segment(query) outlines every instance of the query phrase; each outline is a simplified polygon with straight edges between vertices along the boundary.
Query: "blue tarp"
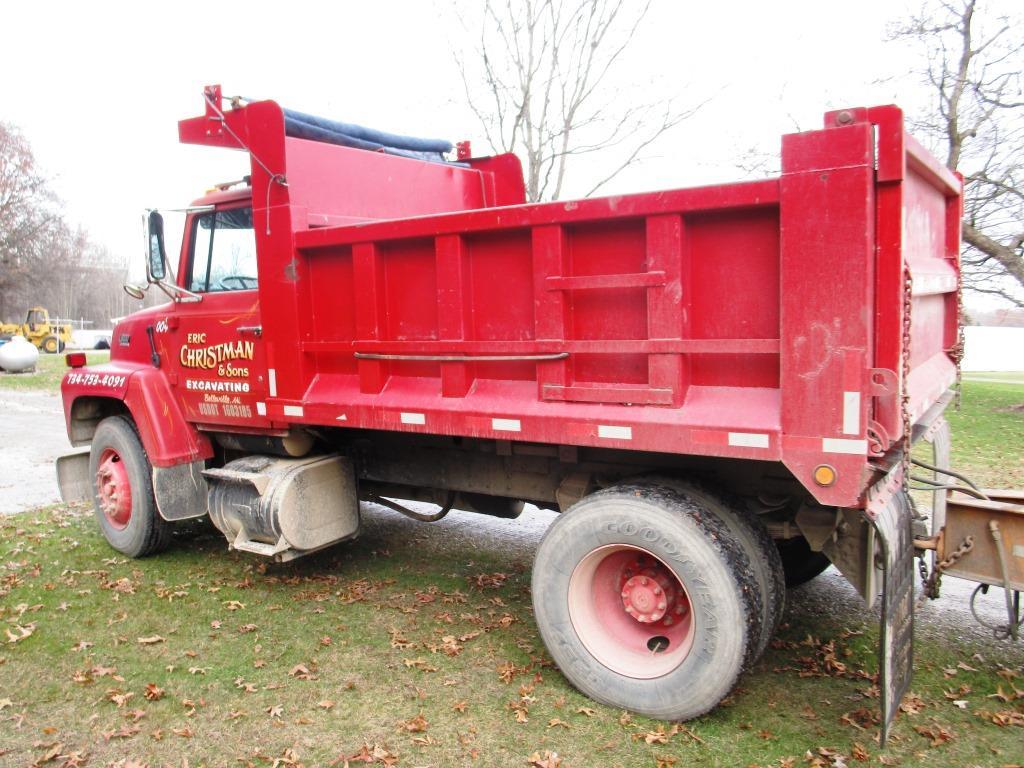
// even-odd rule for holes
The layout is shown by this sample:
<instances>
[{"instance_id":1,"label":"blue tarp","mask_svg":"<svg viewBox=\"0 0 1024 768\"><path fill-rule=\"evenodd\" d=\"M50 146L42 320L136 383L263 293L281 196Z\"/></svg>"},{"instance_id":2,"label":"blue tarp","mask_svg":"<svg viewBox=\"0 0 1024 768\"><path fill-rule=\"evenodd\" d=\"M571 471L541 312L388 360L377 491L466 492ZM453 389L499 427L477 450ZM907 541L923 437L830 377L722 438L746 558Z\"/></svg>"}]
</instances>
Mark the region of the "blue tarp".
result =
<instances>
[{"instance_id":1,"label":"blue tarp","mask_svg":"<svg viewBox=\"0 0 1024 768\"><path fill-rule=\"evenodd\" d=\"M436 162L444 162L443 153L451 151L453 146L449 141L437 139L427 139L398 135L349 123L340 122L284 108L286 135L294 137L391 154Z\"/></svg>"}]
</instances>

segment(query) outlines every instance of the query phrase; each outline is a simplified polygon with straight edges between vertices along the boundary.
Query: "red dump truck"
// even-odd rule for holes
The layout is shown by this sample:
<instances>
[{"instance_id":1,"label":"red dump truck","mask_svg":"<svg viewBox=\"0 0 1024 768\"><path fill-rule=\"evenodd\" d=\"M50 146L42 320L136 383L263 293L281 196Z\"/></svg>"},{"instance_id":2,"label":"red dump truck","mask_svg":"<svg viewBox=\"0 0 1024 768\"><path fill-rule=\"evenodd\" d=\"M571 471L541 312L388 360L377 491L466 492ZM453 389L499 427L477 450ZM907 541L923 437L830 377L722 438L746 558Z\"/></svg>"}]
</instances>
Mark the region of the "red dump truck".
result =
<instances>
[{"instance_id":1,"label":"red dump truck","mask_svg":"<svg viewBox=\"0 0 1024 768\"><path fill-rule=\"evenodd\" d=\"M208 515L233 548L283 562L357 536L361 500L374 500L428 523L454 508L514 519L526 503L561 512L535 553L533 588L536 622L552 657L571 683L598 701L660 718L687 719L712 709L764 650L782 615L786 583L809 578L833 562L869 603L882 593L881 687L886 726L910 680L915 539L904 479L912 440L935 441L940 469L948 463L948 431L942 416L957 378L961 182L906 133L901 111L893 105L828 112L822 129L782 137L782 175L767 180L564 202L526 204L520 163L515 156L473 157L465 144L449 159L447 142L406 139L285 110L273 101L225 101L218 86L204 91L205 113L179 123L180 141L248 152L252 175L202 196L188 210L176 277L167 267L161 214L153 210L145 219L149 281L172 300L121 319L113 333L110 363L90 367L72 353L62 389L69 438L83 449L59 460L58 473L65 498L92 498L102 532L115 549L137 558L166 545L174 522ZM944 530L945 495L937 494L932 531L918 531L917 546L948 556Z\"/></svg>"}]
</instances>

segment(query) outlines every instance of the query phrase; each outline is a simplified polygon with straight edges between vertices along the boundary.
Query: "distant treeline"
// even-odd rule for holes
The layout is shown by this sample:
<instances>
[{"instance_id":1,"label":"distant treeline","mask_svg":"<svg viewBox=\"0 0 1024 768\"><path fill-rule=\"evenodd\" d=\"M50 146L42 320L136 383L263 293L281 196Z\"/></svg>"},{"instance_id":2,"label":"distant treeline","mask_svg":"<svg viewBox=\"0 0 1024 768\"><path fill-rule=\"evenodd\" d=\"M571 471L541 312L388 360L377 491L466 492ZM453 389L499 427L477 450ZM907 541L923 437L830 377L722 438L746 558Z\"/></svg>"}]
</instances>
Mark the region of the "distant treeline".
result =
<instances>
[{"instance_id":1,"label":"distant treeline","mask_svg":"<svg viewBox=\"0 0 1024 768\"><path fill-rule=\"evenodd\" d=\"M127 277L127 265L124 259L115 257L102 246L92 241L84 229L72 225L65 217L62 204L37 166L29 143L15 126L0 122L0 321L24 321L28 307L43 305L54 316L91 321L96 329L110 327L112 318L122 316L138 308L139 304L124 293L122 287Z\"/></svg>"}]
</instances>

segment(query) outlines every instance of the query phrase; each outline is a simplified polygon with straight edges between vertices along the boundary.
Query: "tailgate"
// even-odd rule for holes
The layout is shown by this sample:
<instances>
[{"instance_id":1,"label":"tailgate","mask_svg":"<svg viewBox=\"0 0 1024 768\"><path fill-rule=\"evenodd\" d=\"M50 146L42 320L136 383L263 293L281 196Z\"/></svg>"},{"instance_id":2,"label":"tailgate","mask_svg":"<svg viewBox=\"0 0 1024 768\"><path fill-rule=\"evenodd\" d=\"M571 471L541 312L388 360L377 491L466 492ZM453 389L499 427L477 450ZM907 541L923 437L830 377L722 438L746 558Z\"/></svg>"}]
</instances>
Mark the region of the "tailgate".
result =
<instances>
[{"instance_id":1,"label":"tailgate","mask_svg":"<svg viewBox=\"0 0 1024 768\"><path fill-rule=\"evenodd\" d=\"M961 346L959 342L960 228L962 213L962 178L947 169L904 129L902 110L891 106L852 111L855 119L866 119L874 125L876 140L876 232L875 353L876 383L888 379L890 386L876 389L874 416L883 450L888 448L903 435L902 411L905 396L910 425L916 423L956 381Z\"/></svg>"}]
</instances>

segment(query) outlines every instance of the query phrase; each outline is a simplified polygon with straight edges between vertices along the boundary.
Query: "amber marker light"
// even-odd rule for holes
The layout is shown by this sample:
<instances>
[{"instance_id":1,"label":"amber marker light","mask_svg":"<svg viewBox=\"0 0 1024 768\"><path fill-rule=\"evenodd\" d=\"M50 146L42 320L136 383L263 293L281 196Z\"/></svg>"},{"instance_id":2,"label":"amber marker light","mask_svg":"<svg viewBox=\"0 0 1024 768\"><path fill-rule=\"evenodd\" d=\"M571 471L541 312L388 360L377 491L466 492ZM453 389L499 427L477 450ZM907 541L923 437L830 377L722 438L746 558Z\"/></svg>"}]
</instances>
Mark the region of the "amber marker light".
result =
<instances>
[{"instance_id":1,"label":"amber marker light","mask_svg":"<svg viewBox=\"0 0 1024 768\"><path fill-rule=\"evenodd\" d=\"M832 466L825 464L821 464L814 469L813 476L814 481L819 485L825 487L831 486L835 483L837 476L836 470Z\"/></svg>"}]
</instances>

